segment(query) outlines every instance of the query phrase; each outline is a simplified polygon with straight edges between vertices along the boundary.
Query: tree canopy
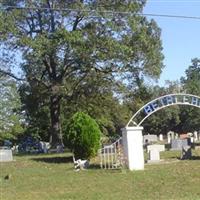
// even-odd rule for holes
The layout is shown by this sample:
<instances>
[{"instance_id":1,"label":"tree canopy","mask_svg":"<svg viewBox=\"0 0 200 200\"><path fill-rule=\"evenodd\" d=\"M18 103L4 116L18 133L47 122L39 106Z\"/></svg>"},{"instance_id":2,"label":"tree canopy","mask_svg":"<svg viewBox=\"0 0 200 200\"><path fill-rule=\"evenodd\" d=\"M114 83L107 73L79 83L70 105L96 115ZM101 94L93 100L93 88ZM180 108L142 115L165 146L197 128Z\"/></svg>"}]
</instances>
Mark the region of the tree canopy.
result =
<instances>
[{"instance_id":1,"label":"tree canopy","mask_svg":"<svg viewBox=\"0 0 200 200\"><path fill-rule=\"evenodd\" d=\"M195 95L200 96L200 59L196 58L195 58L191 60L191 64L185 72L186 76L181 78L181 82L183 86L183 90L187 93ZM184 107L182 108L181 109L180 118L181 122L179 125L180 129L185 132L199 130L199 125L200 117L199 119L200 113L200 109L195 108L191 107Z\"/></svg>"},{"instance_id":2,"label":"tree canopy","mask_svg":"<svg viewBox=\"0 0 200 200\"><path fill-rule=\"evenodd\" d=\"M163 66L162 44L160 38L161 31L154 20L147 20L147 18L139 14L141 13L146 1L134 1L130 0L124 1L120 0L116 1L106 0L99 1L93 0L89 1L77 0L72 1L48 0L33 0L29 1L19 0L8 1L6 0L1 3L4 9L0 14L0 31L2 36L1 43L8 52L16 52L12 54L16 56L17 51L21 53L21 61L20 66L24 73L25 81L23 86L25 97L37 102L40 97L42 100L36 109L40 109L44 106L48 106L49 120L49 133L52 138L52 146L62 143L61 120L62 100L68 103L79 100L82 93L87 96L92 91L84 86L89 82L94 86L101 85L99 92L103 94L103 91L113 87L106 87L109 85L117 85L119 82L133 87L136 80L146 76L153 78L158 78L162 70ZM0 72L11 76L15 78L14 75L6 71L1 70ZM110 90L112 96L117 95L118 92ZM35 115L35 112L26 112L30 115ZM33 116L28 118L33 120Z\"/></svg>"}]
</instances>

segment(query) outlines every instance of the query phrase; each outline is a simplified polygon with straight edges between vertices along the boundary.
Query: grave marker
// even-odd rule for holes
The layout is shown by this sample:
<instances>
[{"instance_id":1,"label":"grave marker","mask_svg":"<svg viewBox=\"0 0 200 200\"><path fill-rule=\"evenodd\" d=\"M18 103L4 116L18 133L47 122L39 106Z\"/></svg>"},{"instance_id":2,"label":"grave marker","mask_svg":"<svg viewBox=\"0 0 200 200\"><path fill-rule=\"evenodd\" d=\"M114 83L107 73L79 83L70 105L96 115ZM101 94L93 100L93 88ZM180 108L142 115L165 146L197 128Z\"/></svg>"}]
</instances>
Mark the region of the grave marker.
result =
<instances>
[{"instance_id":1,"label":"grave marker","mask_svg":"<svg viewBox=\"0 0 200 200\"><path fill-rule=\"evenodd\" d=\"M161 151L165 151L165 146L163 145L150 145L148 146L147 147L147 151L149 154L149 160L146 162L150 163L155 162L159 162L160 160L160 153Z\"/></svg>"},{"instance_id":2,"label":"grave marker","mask_svg":"<svg viewBox=\"0 0 200 200\"><path fill-rule=\"evenodd\" d=\"M190 138L186 138L188 139L175 139L171 141L171 150L182 150L182 148L186 147L191 145Z\"/></svg>"},{"instance_id":3,"label":"grave marker","mask_svg":"<svg viewBox=\"0 0 200 200\"><path fill-rule=\"evenodd\" d=\"M6 162L13 161L13 159L12 150L8 149L0 149L0 162Z\"/></svg>"}]
</instances>

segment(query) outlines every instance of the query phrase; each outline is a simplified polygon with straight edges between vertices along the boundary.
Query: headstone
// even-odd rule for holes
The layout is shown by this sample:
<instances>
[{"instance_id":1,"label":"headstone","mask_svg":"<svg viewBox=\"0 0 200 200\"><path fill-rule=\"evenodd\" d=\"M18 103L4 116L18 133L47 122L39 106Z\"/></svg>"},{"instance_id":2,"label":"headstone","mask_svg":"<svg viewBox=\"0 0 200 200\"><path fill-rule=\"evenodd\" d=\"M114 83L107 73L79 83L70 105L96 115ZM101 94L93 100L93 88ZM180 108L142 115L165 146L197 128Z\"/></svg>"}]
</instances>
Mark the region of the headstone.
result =
<instances>
[{"instance_id":1,"label":"headstone","mask_svg":"<svg viewBox=\"0 0 200 200\"><path fill-rule=\"evenodd\" d=\"M175 139L178 139L179 137L178 133L175 133Z\"/></svg>"},{"instance_id":2,"label":"headstone","mask_svg":"<svg viewBox=\"0 0 200 200\"><path fill-rule=\"evenodd\" d=\"M149 160L147 161L148 163L155 162L159 162L160 160L160 153L161 151L165 151L165 146L163 145L150 145L148 146L147 147L147 151L149 154Z\"/></svg>"},{"instance_id":3,"label":"headstone","mask_svg":"<svg viewBox=\"0 0 200 200\"><path fill-rule=\"evenodd\" d=\"M57 153L63 153L64 152L64 148L63 145L57 145Z\"/></svg>"},{"instance_id":4,"label":"headstone","mask_svg":"<svg viewBox=\"0 0 200 200\"><path fill-rule=\"evenodd\" d=\"M13 159L12 150L8 149L2 149L4 148L0 149L0 162L6 162L13 161Z\"/></svg>"},{"instance_id":5,"label":"headstone","mask_svg":"<svg viewBox=\"0 0 200 200\"><path fill-rule=\"evenodd\" d=\"M191 145L190 138L186 139L175 139L171 141L171 150L182 150L182 147L190 146Z\"/></svg>"},{"instance_id":6,"label":"headstone","mask_svg":"<svg viewBox=\"0 0 200 200\"><path fill-rule=\"evenodd\" d=\"M158 141L158 139L157 135L153 135L147 134L149 135L144 135L143 138L143 142L144 144Z\"/></svg>"},{"instance_id":7,"label":"headstone","mask_svg":"<svg viewBox=\"0 0 200 200\"><path fill-rule=\"evenodd\" d=\"M172 139L174 139L174 132L173 131L169 131L167 134L168 144L170 144Z\"/></svg>"},{"instance_id":8,"label":"headstone","mask_svg":"<svg viewBox=\"0 0 200 200\"><path fill-rule=\"evenodd\" d=\"M187 134L190 139L191 143L194 143L194 134L190 132L187 133Z\"/></svg>"},{"instance_id":9,"label":"headstone","mask_svg":"<svg viewBox=\"0 0 200 200\"><path fill-rule=\"evenodd\" d=\"M43 153L47 153L50 148L50 144L48 142L40 141L39 144L40 144L40 148L41 148Z\"/></svg>"},{"instance_id":10,"label":"headstone","mask_svg":"<svg viewBox=\"0 0 200 200\"><path fill-rule=\"evenodd\" d=\"M159 136L159 140L162 141L163 141L163 134L160 134Z\"/></svg>"},{"instance_id":11,"label":"headstone","mask_svg":"<svg viewBox=\"0 0 200 200\"><path fill-rule=\"evenodd\" d=\"M156 150L161 151L165 151L165 146L163 145L156 144L152 145L148 145L147 147L147 151L149 154L149 151L156 149Z\"/></svg>"},{"instance_id":12,"label":"headstone","mask_svg":"<svg viewBox=\"0 0 200 200\"><path fill-rule=\"evenodd\" d=\"M196 131L194 131L194 142L197 142L198 140L198 132Z\"/></svg>"},{"instance_id":13,"label":"headstone","mask_svg":"<svg viewBox=\"0 0 200 200\"><path fill-rule=\"evenodd\" d=\"M191 159L192 155L191 146L186 146L182 148L181 159L183 160L187 159Z\"/></svg>"},{"instance_id":14,"label":"headstone","mask_svg":"<svg viewBox=\"0 0 200 200\"><path fill-rule=\"evenodd\" d=\"M154 149L153 149L151 150L150 150L149 154L149 158L148 163L151 162L155 162L160 160L160 154L158 150Z\"/></svg>"},{"instance_id":15,"label":"headstone","mask_svg":"<svg viewBox=\"0 0 200 200\"><path fill-rule=\"evenodd\" d=\"M14 145L11 149L13 153L18 153L18 145Z\"/></svg>"},{"instance_id":16,"label":"headstone","mask_svg":"<svg viewBox=\"0 0 200 200\"><path fill-rule=\"evenodd\" d=\"M170 144L171 142L171 136L168 135L167 138L167 143Z\"/></svg>"}]
</instances>

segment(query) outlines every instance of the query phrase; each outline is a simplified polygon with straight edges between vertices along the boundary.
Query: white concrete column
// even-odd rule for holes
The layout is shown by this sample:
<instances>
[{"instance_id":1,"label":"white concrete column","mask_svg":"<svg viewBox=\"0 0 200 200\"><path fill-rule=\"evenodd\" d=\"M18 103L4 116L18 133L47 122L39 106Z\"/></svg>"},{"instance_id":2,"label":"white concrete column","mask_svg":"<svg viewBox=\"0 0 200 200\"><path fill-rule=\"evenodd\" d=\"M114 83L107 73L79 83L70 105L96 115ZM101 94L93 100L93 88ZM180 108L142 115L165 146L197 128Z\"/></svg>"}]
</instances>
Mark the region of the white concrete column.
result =
<instances>
[{"instance_id":1,"label":"white concrete column","mask_svg":"<svg viewBox=\"0 0 200 200\"><path fill-rule=\"evenodd\" d=\"M132 170L143 170L144 168L144 161L143 142L143 138L142 133L143 127L127 127L123 129L122 130L123 146L125 158L127 161L126 163L129 169Z\"/></svg>"}]
</instances>

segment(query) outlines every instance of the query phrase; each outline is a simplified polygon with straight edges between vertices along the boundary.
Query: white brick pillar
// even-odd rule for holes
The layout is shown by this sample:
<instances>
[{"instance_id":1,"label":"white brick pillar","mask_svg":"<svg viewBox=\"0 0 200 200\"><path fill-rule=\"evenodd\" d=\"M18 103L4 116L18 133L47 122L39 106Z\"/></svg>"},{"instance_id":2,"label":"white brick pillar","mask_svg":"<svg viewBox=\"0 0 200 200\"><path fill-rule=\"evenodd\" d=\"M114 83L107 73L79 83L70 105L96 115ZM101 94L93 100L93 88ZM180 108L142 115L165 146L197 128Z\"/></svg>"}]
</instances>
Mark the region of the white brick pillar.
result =
<instances>
[{"instance_id":1,"label":"white brick pillar","mask_svg":"<svg viewBox=\"0 0 200 200\"><path fill-rule=\"evenodd\" d=\"M126 161L127 167L131 170L143 170L144 168L144 161L143 142L143 138L142 133L143 127L127 127L123 129L122 130L122 135L123 143L124 155L127 162Z\"/></svg>"}]
</instances>

